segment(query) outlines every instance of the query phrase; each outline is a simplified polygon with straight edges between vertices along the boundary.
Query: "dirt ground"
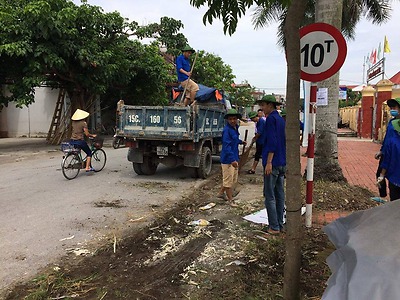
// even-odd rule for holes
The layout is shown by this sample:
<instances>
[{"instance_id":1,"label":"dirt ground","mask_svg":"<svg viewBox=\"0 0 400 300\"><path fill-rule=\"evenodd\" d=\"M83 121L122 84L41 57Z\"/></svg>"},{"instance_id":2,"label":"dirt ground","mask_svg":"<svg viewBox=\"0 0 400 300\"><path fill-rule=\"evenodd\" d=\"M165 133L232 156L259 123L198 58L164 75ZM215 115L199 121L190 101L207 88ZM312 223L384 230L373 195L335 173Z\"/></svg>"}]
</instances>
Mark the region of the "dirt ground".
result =
<instances>
[{"instance_id":1,"label":"dirt ground","mask_svg":"<svg viewBox=\"0 0 400 300\"><path fill-rule=\"evenodd\" d=\"M6 299L173 299L282 299L285 234L271 236L261 232L262 226L246 221L242 217L263 208L261 169L255 175L241 174L239 181L240 193L237 198L238 208L232 208L215 196L220 186L221 178L219 173L215 174L190 196L184 199L174 209L165 212L164 216L139 232L134 232L120 240L112 237L102 245L92 245L91 251L78 256L72 253L67 256L57 265L50 265L33 280L15 287ZM334 249L321 229L321 224L306 230L302 251L301 289L302 299L320 299L330 272L325 262L326 258ZM369 208L378 205L369 199L373 195L367 190L342 183L332 183L316 182L314 188L314 212L329 210L351 211ZM209 220L209 226L196 226L188 225L191 221L202 219ZM217 205L207 210L199 209L210 202ZM302 199L306 190L303 184Z\"/></svg>"}]
</instances>

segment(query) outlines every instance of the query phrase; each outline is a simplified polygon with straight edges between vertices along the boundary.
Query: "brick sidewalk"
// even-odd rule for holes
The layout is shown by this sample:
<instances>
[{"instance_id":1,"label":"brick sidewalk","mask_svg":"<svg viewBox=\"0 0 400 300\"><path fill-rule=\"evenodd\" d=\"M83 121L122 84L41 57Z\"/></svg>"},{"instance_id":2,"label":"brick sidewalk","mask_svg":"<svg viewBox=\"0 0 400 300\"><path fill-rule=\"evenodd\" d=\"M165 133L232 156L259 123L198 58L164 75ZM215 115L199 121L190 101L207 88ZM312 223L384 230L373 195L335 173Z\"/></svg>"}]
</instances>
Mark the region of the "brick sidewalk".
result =
<instances>
[{"instance_id":1,"label":"brick sidewalk","mask_svg":"<svg viewBox=\"0 0 400 300\"><path fill-rule=\"evenodd\" d=\"M371 140L367 140L356 138L338 138L338 151L339 163L342 169L344 175L350 185L357 185L366 188L377 195L378 191L375 185L376 180L375 175L378 163L374 156L380 149L381 145L373 142ZM313 220L316 224L325 225L340 217L345 216L352 212L345 212L334 211L330 212L322 212L314 215ZM302 172L304 172L307 161L307 157L301 157ZM301 154L305 153L307 148L301 148Z\"/></svg>"},{"instance_id":2,"label":"brick sidewalk","mask_svg":"<svg viewBox=\"0 0 400 300\"><path fill-rule=\"evenodd\" d=\"M349 139L343 138L338 141L338 145L339 163L343 171L343 173L350 185L356 185L364 187L374 193L377 193L377 187L375 186L376 180L375 174L377 169L378 163L374 156L380 149L381 145L368 140L354 139Z\"/></svg>"},{"instance_id":3,"label":"brick sidewalk","mask_svg":"<svg viewBox=\"0 0 400 300\"><path fill-rule=\"evenodd\" d=\"M373 157L380 149L381 145L373 142L370 140L366 140L355 138L338 138L338 151L339 163L342 169L343 173L350 185L357 185L366 188L372 192L377 194L377 189L375 185L376 180L375 175L378 164L378 161ZM301 157L302 175L306 167L307 161L307 157ZM306 148L301 148L301 154L306 153Z\"/></svg>"}]
</instances>

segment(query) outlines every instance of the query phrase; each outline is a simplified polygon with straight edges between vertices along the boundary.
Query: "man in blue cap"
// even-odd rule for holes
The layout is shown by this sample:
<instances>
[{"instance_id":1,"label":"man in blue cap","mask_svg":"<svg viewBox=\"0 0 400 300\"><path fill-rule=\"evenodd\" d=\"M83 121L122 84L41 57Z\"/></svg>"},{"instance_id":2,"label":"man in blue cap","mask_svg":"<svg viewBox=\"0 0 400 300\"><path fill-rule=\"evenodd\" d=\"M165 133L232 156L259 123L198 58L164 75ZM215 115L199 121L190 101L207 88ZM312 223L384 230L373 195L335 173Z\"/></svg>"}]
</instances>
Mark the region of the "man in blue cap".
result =
<instances>
[{"instance_id":1,"label":"man in blue cap","mask_svg":"<svg viewBox=\"0 0 400 300\"><path fill-rule=\"evenodd\" d=\"M285 203L284 180L286 169L286 147L285 122L279 114L277 110L277 106L282 104L272 95L267 95L257 102L267 116L263 138L262 161L264 169L264 194L269 226L266 233L273 234L279 234L283 227L284 207Z\"/></svg>"},{"instance_id":2,"label":"man in blue cap","mask_svg":"<svg viewBox=\"0 0 400 300\"><path fill-rule=\"evenodd\" d=\"M187 45L182 50L182 54L176 58L176 68L178 80L183 88L186 88L186 94L190 93L188 96L184 95L185 99L184 100L184 106L188 105L190 100L190 104L194 102L196 94L200 87L190 78L192 74L190 64L189 57L196 51Z\"/></svg>"}]
</instances>

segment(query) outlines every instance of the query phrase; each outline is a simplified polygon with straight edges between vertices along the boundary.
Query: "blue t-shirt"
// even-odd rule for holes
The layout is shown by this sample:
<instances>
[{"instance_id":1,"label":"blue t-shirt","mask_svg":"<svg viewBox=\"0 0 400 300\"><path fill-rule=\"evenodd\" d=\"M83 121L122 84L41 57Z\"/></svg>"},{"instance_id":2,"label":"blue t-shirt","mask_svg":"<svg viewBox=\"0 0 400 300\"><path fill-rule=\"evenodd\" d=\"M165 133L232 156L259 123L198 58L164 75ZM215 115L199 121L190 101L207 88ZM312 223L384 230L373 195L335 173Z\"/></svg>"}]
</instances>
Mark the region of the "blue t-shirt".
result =
<instances>
[{"instance_id":1,"label":"blue t-shirt","mask_svg":"<svg viewBox=\"0 0 400 300\"><path fill-rule=\"evenodd\" d=\"M386 145L387 145L389 140L395 135L395 131L393 127L392 121L396 119L397 118L394 118L390 119L387 127L384 139L382 143L382 145L380 150L383 154L384 153Z\"/></svg>"},{"instance_id":2,"label":"blue t-shirt","mask_svg":"<svg viewBox=\"0 0 400 300\"><path fill-rule=\"evenodd\" d=\"M188 79L188 77L187 75L180 72L179 70L182 69L188 72L190 72L190 62L188 58L187 58L182 54L176 58L176 68L178 80L180 82L182 82Z\"/></svg>"},{"instance_id":3,"label":"blue t-shirt","mask_svg":"<svg viewBox=\"0 0 400 300\"><path fill-rule=\"evenodd\" d=\"M400 171L399 173L400 167L400 134L393 129L393 134L387 142L384 148L383 156L383 160L381 164L381 168L386 169L386 178L392 183L400 187Z\"/></svg>"},{"instance_id":4,"label":"blue t-shirt","mask_svg":"<svg viewBox=\"0 0 400 300\"><path fill-rule=\"evenodd\" d=\"M256 133L260 135L256 141L256 144L261 145L263 145L263 142L265 138L264 136L265 130L266 132L265 127L266 119L263 117L261 117L256 124Z\"/></svg>"},{"instance_id":5,"label":"blue t-shirt","mask_svg":"<svg viewBox=\"0 0 400 300\"><path fill-rule=\"evenodd\" d=\"M286 145L285 126L285 122L283 118L279 114L275 109L274 111L270 113L266 119L266 122L264 128L264 133L262 157L263 166L265 167L267 162L268 153L274 153L272 164L273 167L286 166Z\"/></svg>"},{"instance_id":6,"label":"blue t-shirt","mask_svg":"<svg viewBox=\"0 0 400 300\"><path fill-rule=\"evenodd\" d=\"M220 160L221 164L230 164L235 161L239 161L239 152L238 145L243 143L242 142L239 138L239 134L238 127L237 125L235 128L228 124L226 124L223 130L222 137L222 150L220 154Z\"/></svg>"}]
</instances>

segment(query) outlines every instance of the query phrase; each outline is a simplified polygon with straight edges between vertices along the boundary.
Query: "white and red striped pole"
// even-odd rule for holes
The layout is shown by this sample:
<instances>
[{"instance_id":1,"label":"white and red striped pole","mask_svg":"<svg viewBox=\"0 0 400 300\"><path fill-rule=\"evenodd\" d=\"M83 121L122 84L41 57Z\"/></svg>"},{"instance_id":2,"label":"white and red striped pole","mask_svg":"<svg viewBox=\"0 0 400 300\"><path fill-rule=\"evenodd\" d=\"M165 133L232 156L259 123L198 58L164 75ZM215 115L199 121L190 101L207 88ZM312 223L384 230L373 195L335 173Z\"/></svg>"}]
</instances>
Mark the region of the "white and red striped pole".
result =
<instances>
[{"instance_id":1,"label":"white and red striped pole","mask_svg":"<svg viewBox=\"0 0 400 300\"><path fill-rule=\"evenodd\" d=\"M317 87L316 83L311 83L310 92L309 120L308 136L307 161L307 173L306 196L306 212L305 223L306 227L312 227L312 213L313 191L313 186L314 164L314 158L315 136L316 113L317 91Z\"/></svg>"}]
</instances>

